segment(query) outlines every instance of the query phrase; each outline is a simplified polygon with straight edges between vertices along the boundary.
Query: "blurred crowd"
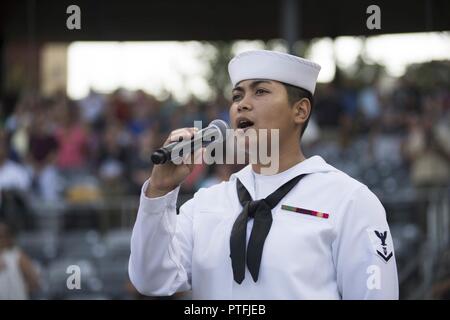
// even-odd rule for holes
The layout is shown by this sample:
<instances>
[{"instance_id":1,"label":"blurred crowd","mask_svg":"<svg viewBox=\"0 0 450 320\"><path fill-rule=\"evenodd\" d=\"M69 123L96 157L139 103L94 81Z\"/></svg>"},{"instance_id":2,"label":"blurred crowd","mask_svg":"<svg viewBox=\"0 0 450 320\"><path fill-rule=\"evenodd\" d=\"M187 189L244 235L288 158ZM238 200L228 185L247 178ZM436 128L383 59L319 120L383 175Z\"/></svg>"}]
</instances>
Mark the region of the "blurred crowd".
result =
<instances>
[{"instance_id":1,"label":"blurred crowd","mask_svg":"<svg viewBox=\"0 0 450 320\"><path fill-rule=\"evenodd\" d=\"M408 172L408 184L416 188L437 187L449 185L450 175L450 88L446 86L437 86L431 90L425 90L406 78L401 78L386 89L379 85L362 86L356 89L350 84L344 84L339 87L332 83L319 89L317 102L313 113L319 128L336 128L332 132L336 137L335 141L339 149L335 154L340 154L335 161L340 162L347 152L352 150L359 141L363 140L365 152L360 152L356 159L363 160L359 165L368 164L370 165L383 162L397 165ZM323 142L323 137L317 136L318 143ZM364 177L360 177L363 182L371 184ZM385 185L380 188L385 190ZM384 172L378 172L382 176Z\"/></svg>"},{"instance_id":2,"label":"blurred crowd","mask_svg":"<svg viewBox=\"0 0 450 320\"><path fill-rule=\"evenodd\" d=\"M17 230L37 230L31 219L33 203L69 204L90 203L109 199L119 201L122 197L133 196L137 201L142 185L150 174L152 165L150 161L151 152L162 144L171 130L182 127L192 127L195 121L202 121L204 127L214 119L228 120L229 101L221 95L212 101L202 102L192 99L185 103L179 103L170 96L161 101L142 91L132 92L120 89L110 94L101 94L91 90L88 96L78 101L71 100L63 92L50 97L40 97L25 92L11 99L2 101L0 125L0 218ZM313 115L302 142L307 156L322 155L327 161L365 183L380 196L399 197L408 190L448 186L450 178L450 88L439 85L431 90L423 90L414 83L401 78L387 89L377 84L364 87L357 87L343 83L320 84L315 95ZM202 166L195 169L182 186L182 193L187 198L199 188L225 180L240 167L225 165ZM25 265L28 282L35 286L33 272ZM22 263L27 264L27 258L20 257ZM412 201L415 194L412 190L409 196ZM17 217L16 212L21 212L22 217Z\"/></svg>"},{"instance_id":3,"label":"blurred crowd","mask_svg":"<svg viewBox=\"0 0 450 320\"><path fill-rule=\"evenodd\" d=\"M50 98L38 98L26 94L19 97L11 113L3 116L1 135L2 152L1 156L1 188L16 188L27 192L46 201L55 201L71 195L67 193L67 184L86 175L93 176L101 186L101 196L137 194L151 171L150 155L152 150L161 144L172 129L185 126L193 126L195 120L200 120L205 124L216 118L227 119L227 104L223 99L209 103L198 103L193 100L181 106L170 98L160 101L142 91L132 92L118 90L110 95L102 95L91 91L87 97L78 101L72 101L63 93ZM189 188L199 187L193 185Z\"/></svg>"},{"instance_id":4,"label":"blurred crowd","mask_svg":"<svg viewBox=\"0 0 450 320\"><path fill-rule=\"evenodd\" d=\"M161 145L172 129L194 125L194 121L202 121L203 127L214 119L228 120L229 102L222 96L211 102L200 102L193 99L182 105L170 97L162 101L142 91L131 92L117 89L113 94L104 95L91 91L87 97L75 102L62 93L50 98L37 97L26 93L17 97L12 108L4 108L0 124L0 189L19 189L34 197L47 201L57 201L64 198L114 196L138 194L143 182L148 178L151 168L150 155L153 149ZM383 137L394 136L400 138L397 148L401 163L410 170L412 182L417 186L444 185L449 182L450 137L449 126L450 88L436 88L430 92L424 92L405 80L401 80L390 92L381 93L376 86L354 89L349 86L338 86L333 83L319 86L311 122L304 139L304 149L320 152L320 144L330 141L337 147L337 153L344 155L361 136L368 142L367 161L376 161L376 146ZM196 172L183 186L186 193L194 192L209 178L213 170L203 167L201 172ZM86 194L78 193L69 187L85 176L93 177L100 187L97 192ZM386 153L385 158L394 157Z\"/></svg>"}]
</instances>

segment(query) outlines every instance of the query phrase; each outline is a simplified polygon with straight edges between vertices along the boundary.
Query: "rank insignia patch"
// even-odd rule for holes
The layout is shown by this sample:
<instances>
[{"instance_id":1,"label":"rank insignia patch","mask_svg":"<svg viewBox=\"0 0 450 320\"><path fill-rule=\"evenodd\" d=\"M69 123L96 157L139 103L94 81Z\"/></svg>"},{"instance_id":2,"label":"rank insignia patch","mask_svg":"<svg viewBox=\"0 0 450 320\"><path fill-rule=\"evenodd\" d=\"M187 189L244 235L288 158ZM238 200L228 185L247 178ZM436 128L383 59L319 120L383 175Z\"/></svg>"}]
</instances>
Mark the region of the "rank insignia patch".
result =
<instances>
[{"instance_id":1,"label":"rank insignia patch","mask_svg":"<svg viewBox=\"0 0 450 320\"><path fill-rule=\"evenodd\" d=\"M369 228L367 230L372 246L374 254L375 254L379 257L387 264L392 257L393 253L391 239L388 235L388 231L381 229L375 229Z\"/></svg>"}]
</instances>

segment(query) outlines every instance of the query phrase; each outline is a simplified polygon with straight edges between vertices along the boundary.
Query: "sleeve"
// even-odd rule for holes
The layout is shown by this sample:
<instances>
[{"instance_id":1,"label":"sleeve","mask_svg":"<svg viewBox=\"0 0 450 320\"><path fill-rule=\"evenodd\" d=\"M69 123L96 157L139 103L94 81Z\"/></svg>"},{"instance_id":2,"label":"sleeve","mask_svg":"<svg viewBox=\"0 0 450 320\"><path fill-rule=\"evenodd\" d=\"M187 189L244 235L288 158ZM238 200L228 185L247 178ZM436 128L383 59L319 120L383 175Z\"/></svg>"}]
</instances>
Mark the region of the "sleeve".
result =
<instances>
[{"instance_id":1,"label":"sleeve","mask_svg":"<svg viewBox=\"0 0 450 320\"><path fill-rule=\"evenodd\" d=\"M342 299L348 300L375 299L394 300L398 299L398 276L392 239L383 206L375 195L365 186L361 186L354 192L347 203L343 213L336 222L336 238L333 244L333 258L335 262L337 282Z\"/></svg>"},{"instance_id":2,"label":"sleeve","mask_svg":"<svg viewBox=\"0 0 450 320\"><path fill-rule=\"evenodd\" d=\"M145 194L149 181L143 185L140 200L140 204L135 224L133 228L131 239L131 251L128 268L131 282L141 294L152 296L168 296L180 291L185 291L191 288L192 226L193 199L186 202L180 209L180 214L176 215L176 203L179 187L170 192L164 196L156 198L148 198Z\"/></svg>"}]
</instances>

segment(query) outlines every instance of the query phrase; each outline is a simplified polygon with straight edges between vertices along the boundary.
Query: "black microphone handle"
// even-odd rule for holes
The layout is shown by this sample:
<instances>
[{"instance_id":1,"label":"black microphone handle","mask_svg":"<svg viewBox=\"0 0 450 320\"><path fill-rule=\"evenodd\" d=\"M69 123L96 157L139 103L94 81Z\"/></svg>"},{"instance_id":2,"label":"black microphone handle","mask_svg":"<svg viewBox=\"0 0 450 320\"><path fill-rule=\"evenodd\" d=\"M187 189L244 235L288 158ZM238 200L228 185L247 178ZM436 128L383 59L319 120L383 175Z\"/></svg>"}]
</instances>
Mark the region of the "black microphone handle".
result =
<instances>
[{"instance_id":1,"label":"black microphone handle","mask_svg":"<svg viewBox=\"0 0 450 320\"><path fill-rule=\"evenodd\" d=\"M201 136L196 139L194 135L190 141L173 142L169 144L164 147L158 149L152 153L151 158L152 162L155 164L163 164L171 160L171 154L173 150L176 146L180 148L181 155L183 155L183 151L184 145L180 145L183 144L190 144L190 150L195 151L195 147L201 145L199 146L203 146L203 139ZM199 140L197 139L200 139L201 143L199 144L195 142Z\"/></svg>"},{"instance_id":2,"label":"black microphone handle","mask_svg":"<svg viewBox=\"0 0 450 320\"><path fill-rule=\"evenodd\" d=\"M162 149L162 148L153 152L151 156L151 160L153 164L161 164L166 163L170 156L166 149Z\"/></svg>"},{"instance_id":3,"label":"black microphone handle","mask_svg":"<svg viewBox=\"0 0 450 320\"><path fill-rule=\"evenodd\" d=\"M169 143L169 144L154 151L151 156L151 159L154 164L163 164L170 160L171 158L171 153L173 149L174 148L182 141L180 140L181 141L176 141Z\"/></svg>"}]
</instances>

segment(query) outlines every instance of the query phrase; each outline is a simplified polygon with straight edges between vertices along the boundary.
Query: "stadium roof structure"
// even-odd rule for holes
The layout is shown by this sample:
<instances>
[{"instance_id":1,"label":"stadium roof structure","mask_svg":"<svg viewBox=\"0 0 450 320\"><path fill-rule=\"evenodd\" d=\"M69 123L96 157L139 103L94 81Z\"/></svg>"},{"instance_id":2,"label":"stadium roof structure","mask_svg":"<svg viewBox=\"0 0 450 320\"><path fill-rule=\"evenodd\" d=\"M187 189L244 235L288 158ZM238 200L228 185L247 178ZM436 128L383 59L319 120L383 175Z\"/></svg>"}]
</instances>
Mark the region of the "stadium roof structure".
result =
<instances>
[{"instance_id":1,"label":"stadium roof structure","mask_svg":"<svg viewBox=\"0 0 450 320\"><path fill-rule=\"evenodd\" d=\"M33 39L40 42L55 41L76 41L81 40L100 41L199 40L272 39L276 38L307 39L326 36L333 37L345 35L373 35L378 34L450 30L450 1L446 0L393 1L389 0L370 1L366 0L331 1L321 0L178 0L130 0L126 1L96 0L7 0L0 3L0 40L4 41ZM366 21L369 16L365 9L374 3L381 8L381 30L369 30L366 26ZM67 6L77 4L81 10L81 30L67 30L66 21L69 16L66 12Z\"/></svg>"}]
</instances>

